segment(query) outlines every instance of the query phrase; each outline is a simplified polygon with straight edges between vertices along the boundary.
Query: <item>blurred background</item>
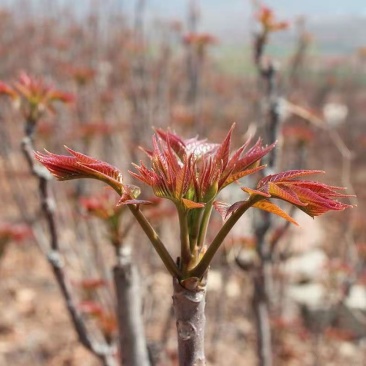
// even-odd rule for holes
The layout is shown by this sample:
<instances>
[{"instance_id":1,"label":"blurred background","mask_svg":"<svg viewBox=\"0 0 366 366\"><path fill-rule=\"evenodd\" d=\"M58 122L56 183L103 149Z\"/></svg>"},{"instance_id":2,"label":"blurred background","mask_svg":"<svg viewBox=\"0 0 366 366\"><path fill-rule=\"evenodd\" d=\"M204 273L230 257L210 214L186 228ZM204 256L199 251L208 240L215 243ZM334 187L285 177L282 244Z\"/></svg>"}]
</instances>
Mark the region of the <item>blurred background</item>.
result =
<instances>
[{"instance_id":1,"label":"blurred background","mask_svg":"<svg viewBox=\"0 0 366 366\"><path fill-rule=\"evenodd\" d=\"M64 153L63 145L106 161L125 172L144 158L137 146L151 147L153 127L170 128L185 138L201 136L220 143L232 124L237 122L232 144L238 148L249 135L262 136L273 99L279 116L277 170L298 169L319 169L328 172L318 179L335 186L344 186L358 197L346 197L343 201L358 207L339 213L330 213L314 220L301 213L291 212L302 227L289 227L276 219L267 235L271 256L269 304L273 365L366 365L366 228L365 224L366 142L366 3L360 0L314 1L184 0L0 0L0 81L13 87L22 72L73 96L74 102L67 105L57 104L38 121L34 139L35 149ZM0 94L0 365L102 365L100 361L80 345L47 260L49 236L42 218L36 180L30 173L20 147L24 132L24 111L20 104ZM108 342L116 337L117 326L114 316L114 296L110 274L115 258L109 230L99 210L110 210L119 197L106 198L106 193L97 182L52 182L61 251L75 301L93 339ZM252 274L259 260L250 214L233 232L211 267L208 286L206 345L208 365L256 365L258 337L252 309L253 285ZM150 244L138 227L132 226L129 213L118 213L122 228L118 235L130 245L142 278L143 315L152 364L166 366L177 364L175 326L171 313L171 280ZM175 259L178 254L176 219L169 205L159 204L145 211ZM274 91L271 95L262 72L267 67L274 69ZM227 192L223 199L233 202L241 198L239 190ZM211 238L222 223L218 215L213 217ZM256 58L258 40L265 33L260 56ZM111 204L102 208L87 200L96 199ZM261 17L264 6L269 7L270 19ZM148 187L143 187L144 199L153 195ZM125 180L136 184L126 172Z\"/></svg>"}]
</instances>

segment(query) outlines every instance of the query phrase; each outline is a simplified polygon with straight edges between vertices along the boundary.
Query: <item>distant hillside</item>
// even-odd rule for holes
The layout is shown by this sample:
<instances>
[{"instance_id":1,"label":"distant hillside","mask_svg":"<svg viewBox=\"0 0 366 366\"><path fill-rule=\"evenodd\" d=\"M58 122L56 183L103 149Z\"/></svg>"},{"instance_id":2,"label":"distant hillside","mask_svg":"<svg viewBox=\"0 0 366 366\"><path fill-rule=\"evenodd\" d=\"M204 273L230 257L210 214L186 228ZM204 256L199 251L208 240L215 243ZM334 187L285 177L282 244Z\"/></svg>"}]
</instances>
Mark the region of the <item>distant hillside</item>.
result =
<instances>
[{"instance_id":1,"label":"distant hillside","mask_svg":"<svg viewBox=\"0 0 366 366\"><path fill-rule=\"evenodd\" d=\"M308 0L304 1L284 0L265 0L264 2L274 9L280 19L294 21L298 15L304 15L307 20L307 29L313 36L315 49L320 52L328 54L343 54L352 53L356 49L366 45L366 0L334 0L330 1ZM199 29L213 33L220 39L222 45L227 46L245 45L250 41L251 17L251 0L195 0L199 4L200 14ZM146 7L145 12L147 22L152 29L155 19L177 19L184 23L187 19L187 11L189 0L145 0ZM123 11L132 21L136 0L99 0L103 6L99 8L104 14L117 11ZM74 0L52 0L52 9L65 7L69 10L73 10L78 14L87 14L96 2L92 0L84 0L79 2ZM271 45L275 48L281 50L291 49L296 39L294 28L284 32L280 32L272 37ZM0 0L0 6L7 6L16 10L18 5L25 0ZM26 0L26 4L44 10L45 0Z\"/></svg>"},{"instance_id":2,"label":"distant hillside","mask_svg":"<svg viewBox=\"0 0 366 366\"><path fill-rule=\"evenodd\" d=\"M335 53L347 53L352 52L357 48L366 46L366 16L360 16L358 17L354 16L352 17L347 17L331 19L324 21L314 23L309 26L310 30L314 35L317 43L320 49L326 52Z\"/></svg>"},{"instance_id":3,"label":"distant hillside","mask_svg":"<svg viewBox=\"0 0 366 366\"><path fill-rule=\"evenodd\" d=\"M347 54L352 53L359 48L366 46L366 17L362 16L361 17L353 16L351 17L341 17L325 18L321 20L315 20L308 23L307 29L311 34L313 38L313 47L321 53L330 54ZM278 34L273 37L273 43L279 47L286 48L293 44L296 38L294 31L286 31Z\"/></svg>"},{"instance_id":4,"label":"distant hillside","mask_svg":"<svg viewBox=\"0 0 366 366\"><path fill-rule=\"evenodd\" d=\"M298 16L303 15L308 19L308 30L313 35L316 47L319 51L332 54L340 54L349 53L362 46L366 46L366 0L334 0L330 2L315 0L298 1L288 0L268 0L264 2L277 11L279 17L284 19L293 20ZM216 34L225 44L247 43L250 38L250 25L251 9L249 0L197 0L200 5L201 13L200 29ZM176 0L172 1L160 0L147 0L148 12L151 17L175 17L185 21L187 14L187 8L188 0ZM295 36L294 32L290 30L276 35L273 40L280 48L287 48L294 42Z\"/></svg>"}]
</instances>

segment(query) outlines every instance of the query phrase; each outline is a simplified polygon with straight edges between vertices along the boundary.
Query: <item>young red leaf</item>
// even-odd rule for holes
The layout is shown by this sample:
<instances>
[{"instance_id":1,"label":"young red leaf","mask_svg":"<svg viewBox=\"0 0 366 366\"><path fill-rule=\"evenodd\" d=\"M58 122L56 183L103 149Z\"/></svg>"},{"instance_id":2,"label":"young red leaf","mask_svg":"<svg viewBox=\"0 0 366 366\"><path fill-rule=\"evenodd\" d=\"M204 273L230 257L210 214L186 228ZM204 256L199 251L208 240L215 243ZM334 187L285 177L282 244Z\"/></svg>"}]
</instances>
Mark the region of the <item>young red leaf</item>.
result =
<instances>
[{"instance_id":1,"label":"young red leaf","mask_svg":"<svg viewBox=\"0 0 366 366\"><path fill-rule=\"evenodd\" d=\"M225 187L230 184L248 175L254 174L255 173L265 168L264 164L263 166L259 166L252 169L247 169L243 171L238 171L240 172L230 174L223 183L221 187Z\"/></svg>"},{"instance_id":2,"label":"young red leaf","mask_svg":"<svg viewBox=\"0 0 366 366\"><path fill-rule=\"evenodd\" d=\"M151 168L147 168L142 162L140 166L134 165L138 173L130 172L132 176L151 186L154 192L158 197L167 198L176 203L182 203L188 208L199 207L203 204L213 200L221 189L243 177L263 169L259 164L260 159L274 148L274 144L264 147L260 139L249 150L245 151L250 141L245 142L241 147L230 155L230 147L234 124L221 144L213 144L196 138L185 140L175 134L158 129L153 139L153 149L146 152L151 161Z\"/></svg>"},{"instance_id":3,"label":"young red leaf","mask_svg":"<svg viewBox=\"0 0 366 366\"><path fill-rule=\"evenodd\" d=\"M183 158L186 153L186 145L183 139L173 133L164 131L161 129L157 129L156 132L157 134L165 143L170 145L173 150L178 156L180 159L184 159Z\"/></svg>"},{"instance_id":4,"label":"young red leaf","mask_svg":"<svg viewBox=\"0 0 366 366\"><path fill-rule=\"evenodd\" d=\"M296 178L316 173L323 173L323 171L315 170L294 170L268 176L260 180L257 186L257 191L268 194L274 198L278 198L293 204L312 217L320 215L331 210L340 211L354 206L342 203L333 198L351 197L348 195L337 191L345 188L330 186L318 182L298 180L293 180Z\"/></svg>"},{"instance_id":5,"label":"young red leaf","mask_svg":"<svg viewBox=\"0 0 366 366\"><path fill-rule=\"evenodd\" d=\"M257 19L262 26L264 32L271 32L278 31L286 29L289 25L288 22L284 21L278 21L275 14L272 9L269 8L261 5L259 10L256 16Z\"/></svg>"},{"instance_id":6,"label":"young red leaf","mask_svg":"<svg viewBox=\"0 0 366 366\"><path fill-rule=\"evenodd\" d=\"M190 139L185 141L186 147L186 152L188 155L192 155L196 161L198 161L205 156L207 156L211 154L217 149L218 145L219 144L207 142L206 140L199 140L196 138L192 139Z\"/></svg>"},{"instance_id":7,"label":"young red leaf","mask_svg":"<svg viewBox=\"0 0 366 366\"><path fill-rule=\"evenodd\" d=\"M230 214L231 214L237 210L240 206L246 202L247 201L239 201L235 203L230 206L229 204L223 202L215 201L213 205L215 209L221 216L224 221Z\"/></svg>"},{"instance_id":8,"label":"young red leaf","mask_svg":"<svg viewBox=\"0 0 366 366\"><path fill-rule=\"evenodd\" d=\"M269 182L268 185L268 193L273 197L279 198L295 205L300 206L306 206L307 204L301 201L300 200L296 194L289 188L288 187L273 183L274 182Z\"/></svg>"},{"instance_id":9,"label":"young red leaf","mask_svg":"<svg viewBox=\"0 0 366 366\"><path fill-rule=\"evenodd\" d=\"M4 94L10 96L15 101L16 101L26 119L30 122L36 123L45 112L46 111L54 112L53 106L54 102L70 103L75 99L71 94L60 91L47 84L42 80L30 76L24 72L21 72L18 79L10 85L0 82L0 94Z\"/></svg>"},{"instance_id":10,"label":"young red leaf","mask_svg":"<svg viewBox=\"0 0 366 366\"><path fill-rule=\"evenodd\" d=\"M116 199L115 192L108 188L99 193L94 194L90 196L81 197L79 201L81 205L85 210L89 214L104 220L109 220L120 216L124 209L120 207L116 207Z\"/></svg>"},{"instance_id":11,"label":"young red leaf","mask_svg":"<svg viewBox=\"0 0 366 366\"><path fill-rule=\"evenodd\" d=\"M324 171L320 170L290 170L288 171L282 172L277 174L269 175L263 178L258 182L257 187L260 188L264 186L270 182L285 181L292 181L293 178L303 176L316 174L321 173L325 173Z\"/></svg>"},{"instance_id":12,"label":"young red leaf","mask_svg":"<svg viewBox=\"0 0 366 366\"><path fill-rule=\"evenodd\" d=\"M227 216L228 208L229 210L230 205L224 202L219 201L215 201L213 204L213 206L217 212L221 215L223 221L224 220L225 220Z\"/></svg>"},{"instance_id":13,"label":"young red leaf","mask_svg":"<svg viewBox=\"0 0 366 366\"><path fill-rule=\"evenodd\" d=\"M147 200L129 199L125 199L124 195L122 195L120 200L118 201L117 206L126 205L148 205L152 204L152 202Z\"/></svg>"},{"instance_id":14,"label":"young red leaf","mask_svg":"<svg viewBox=\"0 0 366 366\"><path fill-rule=\"evenodd\" d=\"M11 241L20 242L24 240L33 236L33 233L31 228L26 225L22 224L4 223L0 223L0 244L6 242Z\"/></svg>"},{"instance_id":15,"label":"young red leaf","mask_svg":"<svg viewBox=\"0 0 366 366\"><path fill-rule=\"evenodd\" d=\"M228 163L229 159L230 152L231 138L233 130L235 126L235 124L233 124L224 140L219 146L215 154L215 160L217 161L221 161L223 166L226 167Z\"/></svg>"},{"instance_id":16,"label":"young red leaf","mask_svg":"<svg viewBox=\"0 0 366 366\"><path fill-rule=\"evenodd\" d=\"M17 99L18 96L15 90L10 86L0 81L0 96L1 94L9 96L12 99Z\"/></svg>"},{"instance_id":17,"label":"young red leaf","mask_svg":"<svg viewBox=\"0 0 366 366\"><path fill-rule=\"evenodd\" d=\"M103 181L109 185L121 195L123 191L122 174L118 169L102 161L93 158L75 151L65 146L72 156L58 155L46 151L46 154L35 152L35 158L41 163L59 180L67 180L83 178L91 178Z\"/></svg>"},{"instance_id":18,"label":"young red leaf","mask_svg":"<svg viewBox=\"0 0 366 366\"><path fill-rule=\"evenodd\" d=\"M266 147L262 146L262 141L259 139L256 144L244 153L246 148L249 143L249 140L235 152L230 158L226 165L222 166L219 182L219 191L225 187L229 184L244 176L255 173L257 169L260 170L259 165L260 159L263 157L275 147L275 143ZM218 161L215 155L215 159L218 164Z\"/></svg>"}]
</instances>

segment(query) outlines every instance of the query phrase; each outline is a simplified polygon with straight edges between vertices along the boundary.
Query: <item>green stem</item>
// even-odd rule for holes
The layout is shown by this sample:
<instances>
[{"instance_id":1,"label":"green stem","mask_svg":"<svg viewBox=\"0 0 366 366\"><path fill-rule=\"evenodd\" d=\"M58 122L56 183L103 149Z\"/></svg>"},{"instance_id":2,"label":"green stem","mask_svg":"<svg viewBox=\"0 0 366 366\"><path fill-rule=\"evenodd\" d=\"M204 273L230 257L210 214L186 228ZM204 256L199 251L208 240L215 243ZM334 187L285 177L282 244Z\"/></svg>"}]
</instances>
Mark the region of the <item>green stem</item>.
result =
<instances>
[{"instance_id":1,"label":"green stem","mask_svg":"<svg viewBox=\"0 0 366 366\"><path fill-rule=\"evenodd\" d=\"M132 213L149 239L171 275L179 279L183 278L182 272L179 269L175 263L164 245L160 239L158 235L141 211L137 205L127 205Z\"/></svg>"},{"instance_id":2,"label":"green stem","mask_svg":"<svg viewBox=\"0 0 366 366\"><path fill-rule=\"evenodd\" d=\"M201 250L202 249L206 236L208 226L212 211L213 205L213 200L209 201L211 202L207 202L204 211L202 221L200 228L198 239L198 246Z\"/></svg>"},{"instance_id":3,"label":"green stem","mask_svg":"<svg viewBox=\"0 0 366 366\"><path fill-rule=\"evenodd\" d=\"M190 231L190 247L191 253L195 253L194 252L197 246L198 237L204 210L202 207L201 209L197 209L197 211L194 215L190 217L189 223L188 223Z\"/></svg>"},{"instance_id":4,"label":"green stem","mask_svg":"<svg viewBox=\"0 0 366 366\"><path fill-rule=\"evenodd\" d=\"M180 206L177 205L178 214L179 218L180 230L181 252L181 269L184 273L188 267L189 264L191 259L191 254L189 238L189 234L187 217L187 213L184 207Z\"/></svg>"},{"instance_id":5,"label":"green stem","mask_svg":"<svg viewBox=\"0 0 366 366\"><path fill-rule=\"evenodd\" d=\"M251 197L246 201L229 217L215 237L209 246L206 252L203 256L199 263L189 272L189 276L192 277L202 278L204 274L207 270L214 256L228 234L236 223L240 218L252 205L261 200L265 198L258 195Z\"/></svg>"}]
</instances>

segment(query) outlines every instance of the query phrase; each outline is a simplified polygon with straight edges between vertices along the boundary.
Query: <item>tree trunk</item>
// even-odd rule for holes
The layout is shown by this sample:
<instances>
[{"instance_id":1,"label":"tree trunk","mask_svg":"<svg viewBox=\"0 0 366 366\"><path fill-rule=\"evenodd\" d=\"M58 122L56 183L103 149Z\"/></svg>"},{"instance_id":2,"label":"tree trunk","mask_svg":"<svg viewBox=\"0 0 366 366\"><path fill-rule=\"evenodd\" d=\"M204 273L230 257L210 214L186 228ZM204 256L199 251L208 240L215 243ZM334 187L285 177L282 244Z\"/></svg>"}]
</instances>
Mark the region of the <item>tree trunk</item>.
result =
<instances>
[{"instance_id":1,"label":"tree trunk","mask_svg":"<svg viewBox=\"0 0 366 366\"><path fill-rule=\"evenodd\" d=\"M178 280L174 278L173 283L174 292L173 297L173 303L175 314L177 330L179 366L201 366L206 365L204 350L205 304L206 291L205 287L197 290L189 290L181 286Z\"/></svg>"},{"instance_id":2,"label":"tree trunk","mask_svg":"<svg viewBox=\"0 0 366 366\"><path fill-rule=\"evenodd\" d=\"M119 262L113 269L117 300L117 312L119 331L120 357L121 365L126 366L148 366L150 365L141 312L142 310L140 284L138 272L136 267L131 261L131 257L128 255L119 257Z\"/></svg>"}]
</instances>

